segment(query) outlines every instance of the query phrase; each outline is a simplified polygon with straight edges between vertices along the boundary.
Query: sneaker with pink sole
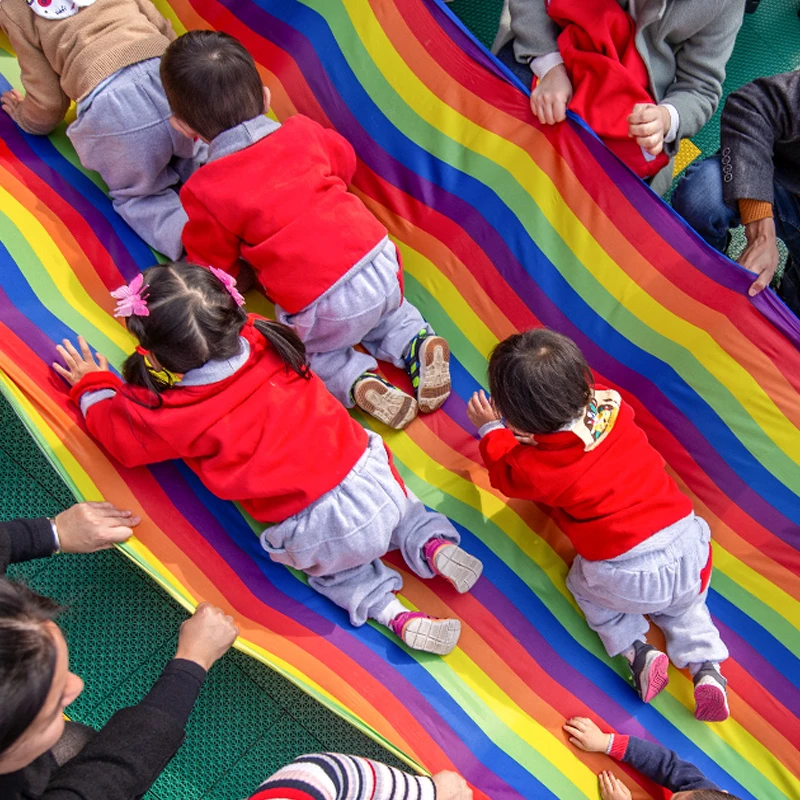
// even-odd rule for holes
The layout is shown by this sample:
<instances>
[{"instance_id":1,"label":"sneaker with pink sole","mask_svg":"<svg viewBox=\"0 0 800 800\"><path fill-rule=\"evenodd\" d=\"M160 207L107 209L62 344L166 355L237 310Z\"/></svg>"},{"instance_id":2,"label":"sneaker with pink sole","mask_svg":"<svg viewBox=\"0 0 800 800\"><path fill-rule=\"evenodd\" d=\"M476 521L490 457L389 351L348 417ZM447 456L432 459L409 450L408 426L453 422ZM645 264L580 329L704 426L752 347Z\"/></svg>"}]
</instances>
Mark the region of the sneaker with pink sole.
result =
<instances>
[{"instance_id":1,"label":"sneaker with pink sole","mask_svg":"<svg viewBox=\"0 0 800 800\"><path fill-rule=\"evenodd\" d=\"M726 690L727 682L713 663L705 661L693 678L695 703L696 703L695 718L701 721L714 722L720 722L728 719L730 714Z\"/></svg>"},{"instance_id":2,"label":"sneaker with pink sole","mask_svg":"<svg viewBox=\"0 0 800 800\"><path fill-rule=\"evenodd\" d=\"M431 617L421 612L408 611L397 615L389 624L389 628L410 648L443 656L449 654L455 647L459 639L461 630L461 621L454 619L442 619Z\"/></svg>"},{"instance_id":3,"label":"sneaker with pink sole","mask_svg":"<svg viewBox=\"0 0 800 800\"><path fill-rule=\"evenodd\" d=\"M634 685L640 697L645 703L649 703L668 685L669 679L668 674L669 660L666 654L658 650L652 645L637 640L634 644L635 657L630 666Z\"/></svg>"},{"instance_id":4,"label":"sneaker with pink sole","mask_svg":"<svg viewBox=\"0 0 800 800\"><path fill-rule=\"evenodd\" d=\"M432 570L438 575L449 581L459 593L468 592L478 580L482 572L483 566L481 561L468 553L451 541L441 538L435 538L430 540L424 545L423 552Z\"/></svg>"}]
</instances>

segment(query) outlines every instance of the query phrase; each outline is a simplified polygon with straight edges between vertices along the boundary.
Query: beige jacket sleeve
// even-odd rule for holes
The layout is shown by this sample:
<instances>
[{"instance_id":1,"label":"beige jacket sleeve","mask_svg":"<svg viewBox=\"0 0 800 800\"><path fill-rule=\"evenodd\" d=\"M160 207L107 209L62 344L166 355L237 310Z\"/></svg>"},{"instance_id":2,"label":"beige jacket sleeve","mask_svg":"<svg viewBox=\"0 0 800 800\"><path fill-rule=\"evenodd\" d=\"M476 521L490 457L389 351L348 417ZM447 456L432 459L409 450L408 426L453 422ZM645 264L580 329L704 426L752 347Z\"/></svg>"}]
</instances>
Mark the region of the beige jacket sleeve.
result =
<instances>
[{"instance_id":1,"label":"beige jacket sleeve","mask_svg":"<svg viewBox=\"0 0 800 800\"><path fill-rule=\"evenodd\" d=\"M70 104L70 100L61 88L59 75L54 71L38 44L38 40L32 22L29 29L25 29L13 22L4 11L0 2L0 24L6 32L18 58L25 95L24 101L18 106L14 115L14 121L26 132L38 135L47 135L62 121Z\"/></svg>"},{"instance_id":2,"label":"beige jacket sleeve","mask_svg":"<svg viewBox=\"0 0 800 800\"><path fill-rule=\"evenodd\" d=\"M177 36L172 26L171 22L164 17L153 4L150 0L135 0L141 11L160 33L166 37L170 42L175 40Z\"/></svg>"}]
</instances>

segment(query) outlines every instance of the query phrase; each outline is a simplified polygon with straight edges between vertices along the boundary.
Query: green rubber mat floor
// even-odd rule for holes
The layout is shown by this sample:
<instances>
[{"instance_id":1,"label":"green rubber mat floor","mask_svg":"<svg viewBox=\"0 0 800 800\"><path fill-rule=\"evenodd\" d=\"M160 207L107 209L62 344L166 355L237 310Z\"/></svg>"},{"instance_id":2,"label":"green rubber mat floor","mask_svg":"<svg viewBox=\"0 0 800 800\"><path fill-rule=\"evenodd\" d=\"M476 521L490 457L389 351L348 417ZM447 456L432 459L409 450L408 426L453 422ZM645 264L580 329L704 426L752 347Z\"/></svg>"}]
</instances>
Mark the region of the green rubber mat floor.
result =
<instances>
[{"instance_id":1,"label":"green rubber mat floor","mask_svg":"<svg viewBox=\"0 0 800 800\"><path fill-rule=\"evenodd\" d=\"M190 721L186 742L147 796L151 800L231 800L247 797L263 779L301 753L335 750L367 756L401 766L392 755L263 664L232 650L212 668ZM175 650L179 626L187 612L118 552L107 551L88 555L61 555L13 566L8 573L68 607L59 622L70 645L71 669L85 680L86 690L67 711L72 719L100 728L117 709L137 702L148 691ZM0 397L0 520L53 515L73 504L74 499L4 398Z\"/></svg>"},{"instance_id":2,"label":"green rubber mat floor","mask_svg":"<svg viewBox=\"0 0 800 800\"><path fill-rule=\"evenodd\" d=\"M236 652L230 652L213 668L190 722L186 743L147 796L153 800L244 799L271 772L301 753L318 750L341 750L397 763L389 753L268 668ZM70 644L73 670L85 679L87 689L69 710L73 719L100 727L116 709L142 698L174 651L178 627L186 612L121 555L113 551L85 556L59 556L12 568L12 574L69 607L61 622ZM0 397L0 519L52 515L73 503L73 498L7 404ZM800 24L797 0L763 0L756 14L746 16L728 71L725 94L755 77L796 68L800 62ZM493 40L503 0L455 0L450 7L487 47ZM719 145L719 113L693 142L701 153L712 154Z\"/></svg>"}]
</instances>

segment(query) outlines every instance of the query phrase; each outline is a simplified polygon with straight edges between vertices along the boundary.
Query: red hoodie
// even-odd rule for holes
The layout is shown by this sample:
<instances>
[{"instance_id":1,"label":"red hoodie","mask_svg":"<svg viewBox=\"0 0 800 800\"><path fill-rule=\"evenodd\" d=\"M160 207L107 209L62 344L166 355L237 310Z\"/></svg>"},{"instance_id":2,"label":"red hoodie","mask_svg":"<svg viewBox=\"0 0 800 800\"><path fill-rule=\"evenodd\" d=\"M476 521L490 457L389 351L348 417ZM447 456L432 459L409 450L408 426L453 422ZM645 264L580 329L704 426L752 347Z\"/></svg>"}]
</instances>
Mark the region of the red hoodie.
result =
<instances>
[{"instance_id":1,"label":"red hoodie","mask_svg":"<svg viewBox=\"0 0 800 800\"><path fill-rule=\"evenodd\" d=\"M281 127L248 147L213 160L196 171L181 189L181 200L189 219L182 234L189 261L219 268L237 275L240 257L251 264L268 296L288 313L297 313L320 297L385 238L388 232L357 196L347 191L357 166L353 148L342 136L299 114L288 119Z\"/></svg>"},{"instance_id":2,"label":"red hoodie","mask_svg":"<svg viewBox=\"0 0 800 800\"><path fill-rule=\"evenodd\" d=\"M221 498L240 502L246 511L261 523L279 522L305 508L343 480L367 448L367 433L314 375L307 381L288 369L260 332L255 329L251 318L240 333L250 345L249 358L234 374L220 381L202 386L173 387L162 394L163 406L153 409L137 404L131 398L152 404L152 396L144 389L127 385L111 372L91 372L71 389L71 398L77 402L86 391L109 388L117 391L113 398L96 401L86 412L88 431L124 466L133 467L182 457L210 491Z\"/></svg>"},{"instance_id":3,"label":"red hoodie","mask_svg":"<svg viewBox=\"0 0 800 800\"><path fill-rule=\"evenodd\" d=\"M504 428L491 431L482 438L480 448L492 485L508 496L532 500L553 507L552 516L581 556L589 560L607 560L623 554L654 534L691 514L693 509L691 500L682 494L674 480L665 471L663 458L649 443L645 433L635 422L632 407L622 402L618 393L598 386L595 390L595 404L571 430L535 436L536 445L521 445L510 430Z\"/></svg>"}]
</instances>

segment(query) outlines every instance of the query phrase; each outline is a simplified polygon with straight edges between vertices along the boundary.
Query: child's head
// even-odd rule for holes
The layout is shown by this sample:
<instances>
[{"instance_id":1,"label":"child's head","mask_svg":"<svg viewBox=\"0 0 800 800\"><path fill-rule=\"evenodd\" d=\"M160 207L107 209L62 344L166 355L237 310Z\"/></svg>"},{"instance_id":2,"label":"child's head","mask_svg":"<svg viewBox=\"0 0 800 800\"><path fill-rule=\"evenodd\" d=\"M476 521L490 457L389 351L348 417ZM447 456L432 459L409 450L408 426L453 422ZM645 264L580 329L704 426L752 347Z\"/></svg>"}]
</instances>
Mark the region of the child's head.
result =
<instances>
[{"instance_id":1,"label":"child's head","mask_svg":"<svg viewBox=\"0 0 800 800\"><path fill-rule=\"evenodd\" d=\"M547 328L540 328L511 336L499 344L492 353L489 364L489 389L496 408L511 427L523 433L540 434L555 432L579 416L590 400L593 376L580 350L571 339Z\"/></svg>"},{"instance_id":2,"label":"child's head","mask_svg":"<svg viewBox=\"0 0 800 800\"><path fill-rule=\"evenodd\" d=\"M212 360L224 360L234 357L240 351L239 336L248 314L222 282L208 269L184 262L174 262L152 267L144 271L142 296L146 297L147 315L132 315L127 317L127 327L139 341L141 347L127 359L123 367L123 375L127 383L147 388L158 394L170 384L148 368L148 358L155 366L176 374L183 374ZM291 329L278 323L259 321L255 324L290 369L305 377L308 373L305 350L301 341Z\"/></svg>"},{"instance_id":3,"label":"child's head","mask_svg":"<svg viewBox=\"0 0 800 800\"><path fill-rule=\"evenodd\" d=\"M184 133L197 135L209 142L223 132L267 111L267 96L252 56L238 40L225 33L203 30L189 31L171 43L162 57L160 72L164 89L179 130Z\"/></svg>"}]
</instances>

